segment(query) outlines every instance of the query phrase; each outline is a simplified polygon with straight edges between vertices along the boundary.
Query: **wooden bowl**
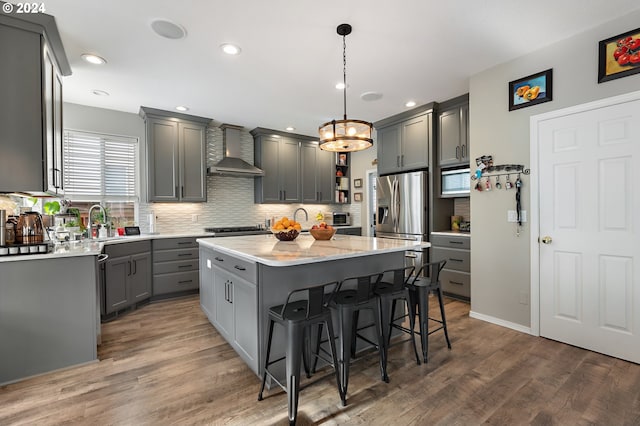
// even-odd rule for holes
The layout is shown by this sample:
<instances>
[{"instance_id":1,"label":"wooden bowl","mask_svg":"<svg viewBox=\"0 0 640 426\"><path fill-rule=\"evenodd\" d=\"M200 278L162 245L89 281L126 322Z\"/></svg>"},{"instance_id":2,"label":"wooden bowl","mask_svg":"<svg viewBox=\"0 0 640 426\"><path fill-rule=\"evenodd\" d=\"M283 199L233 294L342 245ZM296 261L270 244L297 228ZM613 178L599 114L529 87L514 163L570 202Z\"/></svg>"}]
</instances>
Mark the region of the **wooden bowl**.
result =
<instances>
[{"instance_id":1,"label":"wooden bowl","mask_svg":"<svg viewBox=\"0 0 640 426\"><path fill-rule=\"evenodd\" d=\"M317 240L329 240L333 237L337 230L335 228L333 229L310 229L309 231L312 236Z\"/></svg>"},{"instance_id":2,"label":"wooden bowl","mask_svg":"<svg viewBox=\"0 0 640 426\"><path fill-rule=\"evenodd\" d=\"M276 238L281 241L292 241L296 239L299 234L299 231L294 229L289 231L283 230L277 230L271 229L271 231Z\"/></svg>"}]
</instances>

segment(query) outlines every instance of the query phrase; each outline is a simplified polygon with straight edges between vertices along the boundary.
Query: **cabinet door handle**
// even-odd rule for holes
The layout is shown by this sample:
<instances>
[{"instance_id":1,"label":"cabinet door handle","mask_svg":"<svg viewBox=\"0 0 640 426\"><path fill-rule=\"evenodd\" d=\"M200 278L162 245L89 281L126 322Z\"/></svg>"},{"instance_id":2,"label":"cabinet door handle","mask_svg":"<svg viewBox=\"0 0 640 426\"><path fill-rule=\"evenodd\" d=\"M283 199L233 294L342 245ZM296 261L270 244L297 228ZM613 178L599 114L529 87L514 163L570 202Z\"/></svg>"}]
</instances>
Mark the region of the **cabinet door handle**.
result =
<instances>
[{"instance_id":1,"label":"cabinet door handle","mask_svg":"<svg viewBox=\"0 0 640 426\"><path fill-rule=\"evenodd\" d=\"M225 301L228 301L228 281L226 281L224 285L225 285L225 297L224 295Z\"/></svg>"},{"instance_id":2,"label":"cabinet door handle","mask_svg":"<svg viewBox=\"0 0 640 426\"><path fill-rule=\"evenodd\" d=\"M404 155L401 155L400 165L403 166L404 166Z\"/></svg>"},{"instance_id":3,"label":"cabinet door handle","mask_svg":"<svg viewBox=\"0 0 640 426\"><path fill-rule=\"evenodd\" d=\"M137 262L134 258L133 263L133 273L132 273L133 275L137 274Z\"/></svg>"},{"instance_id":4,"label":"cabinet door handle","mask_svg":"<svg viewBox=\"0 0 640 426\"><path fill-rule=\"evenodd\" d=\"M455 281L449 280L449 283L457 285L464 285L464 283Z\"/></svg>"},{"instance_id":5,"label":"cabinet door handle","mask_svg":"<svg viewBox=\"0 0 640 426\"><path fill-rule=\"evenodd\" d=\"M397 162L396 160L397 166L398 167L400 167L400 157L398 154L397 158Z\"/></svg>"},{"instance_id":6,"label":"cabinet door handle","mask_svg":"<svg viewBox=\"0 0 640 426\"><path fill-rule=\"evenodd\" d=\"M178 281L179 284L183 284L190 283L194 280L189 279L191 280L188 280Z\"/></svg>"},{"instance_id":7,"label":"cabinet door handle","mask_svg":"<svg viewBox=\"0 0 640 426\"><path fill-rule=\"evenodd\" d=\"M451 258L447 259L454 262L463 262L463 260L461 259Z\"/></svg>"},{"instance_id":8,"label":"cabinet door handle","mask_svg":"<svg viewBox=\"0 0 640 426\"><path fill-rule=\"evenodd\" d=\"M184 194L184 186L181 186L181 196L183 199L185 195Z\"/></svg>"},{"instance_id":9,"label":"cabinet door handle","mask_svg":"<svg viewBox=\"0 0 640 426\"><path fill-rule=\"evenodd\" d=\"M235 265L234 268L241 271L245 271L246 269L247 268L237 265Z\"/></svg>"},{"instance_id":10,"label":"cabinet door handle","mask_svg":"<svg viewBox=\"0 0 640 426\"><path fill-rule=\"evenodd\" d=\"M179 265L178 268L190 268L194 266L191 264L187 265Z\"/></svg>"},{"instance_id":11,"label":"cabinet door handle","mask_svg":"<svg viewBox=\"0 0 640 426\"><path fill-rule=\"evenodd\" d=\"M178 197L179 193L178 190L178 186L176 186L175 189L175 197Z\"/></svg>"},{"instance_id":12,"label":"cabinet door handle","mask_svg":"<svg viewBox=\"0 0 640 426\"><path fill-rule=\"evenodd\" d=\"M283 190L283 200L286 200L286 190Z\"/></svg>"},{"instance_id":13,"label":"cabinet door handle","mask_svg":"<svg viewBox=\"0 0 640 426\"><path fill-rule=\"evenodd\" d=\"M456 151L455 158L458 159L460 158L460 147L458 146L456 146Z\"/></svg>"},{"instance_id":14,"label":"cabinet door handle","mask_svg":"<svg viewBox=\"0 0 640 426\"><path fill-rule=\"evenodd\" d=\"M449 241L450 244L463 244L463 242L461 241Z\"/></svg>"},{"instance_id":15,"label":"cabinet door handle","mask_svg":"<svg viewBox=\"0 0 640 426\"><path fill-rule=\"evenodd\" d=\"M187 242L179 242L176 244L181 245L190 245L194 244L190 241L185 241Z\"/></svg>"},{"instance_id":16,"label":"cabinet door handle","mask_svg":"<svg viewBox=\"0 0 640 426\"><path fill-rule=\"evenodd\" d=\"M131 261L127 261L128 267L128 272L127 276L131 276L131 270L132 272L131 265Z\"/></svg>"},{"instance_id":17,"label":"cabinet door handle","mask_svg":"<svg viewBox=\"0 0 640 426\"><path fill-rule=\"evenodd\" d=\"M219 257L217 257L213 258L217 261L222 262L224 261L224 259Z\"/></svg>"},{"instance_id":18,"label":"cabinet door handle","mask_svg":"<svg viewBox=\"0 0 640 426\"><path fill-rule=\"evenodd\" d=\"M229 303L233 304L233 282L231 281L229 281L229 300L228 298Z\"/></svg>"},{"instance_id":19,"label":"cabinet door handle","mask_svg":"<svg viewBox=\"0 0 640 426\"><path fill-rule=\"evenodd\" d=\"M181 253L177 255L179 256L178 257L192 256L192 253Z\"/></svg>"},{"instance_id":20,"label":"cabinet door handle","mask_svg":"<svg viewBox=\"0 0 640 426\"><path fill-rule=\"evenodd\" d=\"M57 189L60 188L60 183L57 177L60 172L60 169L56 168L53 168L53 175L52 173L53 181L53 187ZM60 180L61 182L61 179Z\"/></svg>"},{"instance_id":21,"label":"cabinet door handle","mask_svg":"<svg viewBox=\"0 0 640 426\"><path fill-rule=\"evenodd\" d=\"M461 151L462 155L461 154L461 159L466 157L467 156L466 153L466 144L462 145Z\"/></svg>"}]
</instances>

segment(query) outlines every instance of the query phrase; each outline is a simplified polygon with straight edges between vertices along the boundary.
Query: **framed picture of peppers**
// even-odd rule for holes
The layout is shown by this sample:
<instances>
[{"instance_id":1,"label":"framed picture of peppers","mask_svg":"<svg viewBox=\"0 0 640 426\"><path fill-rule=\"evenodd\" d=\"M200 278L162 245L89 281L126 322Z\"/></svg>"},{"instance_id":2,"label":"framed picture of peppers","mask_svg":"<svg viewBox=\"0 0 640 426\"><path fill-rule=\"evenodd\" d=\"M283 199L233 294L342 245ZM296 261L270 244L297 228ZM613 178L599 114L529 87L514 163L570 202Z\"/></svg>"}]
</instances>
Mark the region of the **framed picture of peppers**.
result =
<instances>
[{"instance_id":1,"label":"framed picture of peppers","mask_svg":"<svg viewBox=\"0 0 640 426\"><path fill-rule=\"evenodd\" d=\"M635 74L640 72L640 28L603 40L599 42L598 81L600 83Z\"/></svg>"},{"instance_id":2,"label":"framed picture of peppers","mask_svg":"<svg viewBox=\"0 0 640 426\"><path fill-rule=\"evenodd\" d=\"M550 101L552 100L552 68L541 72L509 82L509 111L531 106Z\"/></svg>"}]
</instances>

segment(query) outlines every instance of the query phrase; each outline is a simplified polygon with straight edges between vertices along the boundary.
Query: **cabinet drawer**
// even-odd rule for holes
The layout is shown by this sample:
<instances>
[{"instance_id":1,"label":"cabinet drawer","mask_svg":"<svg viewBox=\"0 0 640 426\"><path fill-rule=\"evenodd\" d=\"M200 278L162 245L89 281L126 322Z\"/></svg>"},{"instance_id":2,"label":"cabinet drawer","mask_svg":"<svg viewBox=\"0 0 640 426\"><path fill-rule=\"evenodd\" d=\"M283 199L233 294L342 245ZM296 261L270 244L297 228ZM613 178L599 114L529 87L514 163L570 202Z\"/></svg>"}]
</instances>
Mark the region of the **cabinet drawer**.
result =
<instances>
[{"instance_id":1,"label":"cabinet drawer","mask_svg":"<svg viewBox=\"0 0 640 426\"><path fill-rule=\"evenodd\" d=\"M257 281L257 268L256 263L237 258L214 250L213 255L213 264L233 274L242 278L251 283L255 284Z\"/></svg>"},{"instance_id":2,"label":"cabinet drawer","mask_svg":"<svg viewBox=\"0 0 640 426\"><path fill-rule=\"evenodd\" d=\"M446 270L442 270L440 274L441 285L444 292L464 297L468 299L470 298L470 274L468 273Z\"/></svg>"},{"instance_id":3,"label":"cabinet drawer","mask_svg":"<svg viewBox=\"0 0 640 426\"><path fill-rule=\"evenodd\" d=\"M199 287L199 270L180 273L175 273L160 275L155 275L153 278L153 296L162 294L173 293L187 290L198 289Z\"/></svg>"},{"instance_id":4,"label":"cabinet drawer","mask_svg":"<svg viewBox=\"0 0 640 426\"><path fill-rule=\"evenodd\" d=\"M181 249L169 250L153 251L153 259L154 263L159 262L186 260L194 259L197 263L199 256L199 252L198 248L192 248L188 249Z\"/></svg>"},{"instance_id":5,"label":"cabinet drawer","mask_svg":"<svg viewBox=\"0 0 640 426\"><path fill-rule=\"evenodd\" d=\"M160 274L180 272L185 272L195 270L199 268L199 263L198 259L189 259L191 260L172 261L170 262L154 263L153 267L153 271L154 275Z\"/></svg>"},{"instance_id":6,"label":"cabinet drawer","mask_svg":"<svg viewBox=\"0 0 640 426\"><path fill-rule=\"evenodd\" d=\"M470 272L470 252L467 250L452 249L448 248L432 247L432 261L436 262L442 260L446 260L447 262L443 268L448 269L466 272Z\"/></svg>"},{"instance_id":7,"label":"cabinet drawer","mask_svg":"<svg viewBox=\"0 0 640 426\"><path fill-rule=\"evenodd\" d=\"M146 241L138 241L122 243L110 244L105 245L104 252L111 257L119 257L128 256L140 253L147 252L151 251L151 244L148 240Z\"/></svg>"},{"instance_id":8,"label":"cabinet drawer","mask_svg":"<svg viewBox=\"0 0 640 426\"><path fill-rule=\"evenodd\" d=\"M190 248L194 248L198 247L195 237L186 237L184 238L170 238L154 240L153 243L153 249L156 250L181 249Z\"/></svg>"},{"instance_id":9,"label":"cabinet drawer","mask_svg":"<svg viewBox=\"0 0 640 426\"><path fill-rule=\"evenodd\" d=\"M441 235L435 234L431 234L431 242L432 246L436 246L449 248L464 249L470 249L470 236Z\"/></svg>"}]
</instances>

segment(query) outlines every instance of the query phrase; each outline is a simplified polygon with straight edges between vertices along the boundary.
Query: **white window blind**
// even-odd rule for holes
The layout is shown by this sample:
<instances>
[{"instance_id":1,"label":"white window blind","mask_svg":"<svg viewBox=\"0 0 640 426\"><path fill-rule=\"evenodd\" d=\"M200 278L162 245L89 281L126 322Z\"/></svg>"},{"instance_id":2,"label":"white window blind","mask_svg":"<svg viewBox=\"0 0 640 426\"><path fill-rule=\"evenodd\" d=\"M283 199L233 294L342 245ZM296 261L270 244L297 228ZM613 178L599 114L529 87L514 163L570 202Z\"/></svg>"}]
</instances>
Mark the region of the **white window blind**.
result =
<instances>
[{"instance_id":1,"label":"white window blind","mask_svg":"<svg viewBox=\"0 0 640 426\"><path fill-rule=\"evenodd\" d=\"M64 189L65 197L78 200L93 200L97 201L110 200L137 201L137 146L138 142L137 138L107 135L66 130L64 134L63 154L64 166Z\"/></svg>"}]
</instances>

